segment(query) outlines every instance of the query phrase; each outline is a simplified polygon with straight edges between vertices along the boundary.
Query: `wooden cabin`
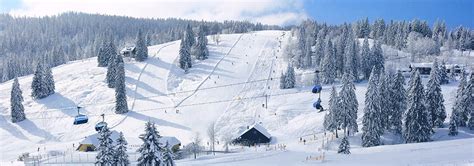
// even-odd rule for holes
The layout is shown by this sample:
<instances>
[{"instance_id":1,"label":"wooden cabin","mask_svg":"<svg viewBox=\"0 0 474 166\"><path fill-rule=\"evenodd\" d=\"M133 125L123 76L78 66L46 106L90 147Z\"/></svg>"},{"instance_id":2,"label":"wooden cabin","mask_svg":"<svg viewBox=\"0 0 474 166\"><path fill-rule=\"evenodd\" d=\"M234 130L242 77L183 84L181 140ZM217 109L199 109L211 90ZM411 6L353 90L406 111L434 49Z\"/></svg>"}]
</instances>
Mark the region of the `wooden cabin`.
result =
<instances>
[{"instance_id":1,"label":"wooden cabin","mask_svg":"<svg viewBox=\"0 0 474 166\"><path fill-rule=\"evenodd\" d=\"M127 47L123 48L120 52L120 54L124 56L125 57L134 57L136 53L136 48L134 47Z\"/></svg>"},{"instance_id":2,"label":"wooden cabin","mask_svg":"<svg viewBox=\"0 0 474 166\"><path fill-rule=\"evenodd\" d=\"M98 137L100 136L99 132L84 138L79 144L78 148L75 150L85 152L96 151L96 149L99 145L99 142ZM119 133L116 131L111 131L110 139L114 140L114 144L115 144L115 140L119 137Z\"/></svg>"},{"instance_id":3,"label":"wooden cabin","mask_svg":"<svg viewBox=\"0 0 474 166\"><path fill-rule=\"evenodd\" d=\"M232 143L237 144L248 146L250 146L258 144L269 143L271 140L271 136L268 132L264 127L257 123L253 125L248 127L247 128L247 129L240 134L239 134L237 138L234 139Z\"/></svg>"}]
</instances>

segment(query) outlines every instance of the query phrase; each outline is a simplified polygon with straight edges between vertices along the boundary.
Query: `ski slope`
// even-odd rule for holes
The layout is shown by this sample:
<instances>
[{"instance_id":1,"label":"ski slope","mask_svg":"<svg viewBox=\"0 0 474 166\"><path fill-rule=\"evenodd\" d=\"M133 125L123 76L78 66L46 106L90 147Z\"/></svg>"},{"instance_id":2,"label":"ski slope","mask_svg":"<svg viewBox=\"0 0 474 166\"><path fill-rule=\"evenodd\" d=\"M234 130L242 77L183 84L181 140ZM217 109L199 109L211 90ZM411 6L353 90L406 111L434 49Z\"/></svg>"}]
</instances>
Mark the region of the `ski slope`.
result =
<instances>
[{"instance_id":1,"label":"ski slope","mask_svg":"<svg viewBox=\"0 0 474 166\"><path fill-rule=\"evenodd\" d=\"M222 35L219 45L209 40L209 59L202 61L195 61L187 74L177 66L180 41L176 41L149 47L149 58L143 62L126 61L126 82L129 113L121 115L114 114L114 90L107 87L105 80L106 68L97 67L96 58L73 62L53 68L53 73L56 84L56 94L41 100L33 100L30 96L32 75L18 78L23 94L27 120L16 124L11 123L9 108L11 81L0 84L0 161L7 163L14 160L22 153L26 152L42 154L54 151L65 152L71 156L79 156L83 153L73 152L73 144L77 145L83 138L94 133L94 125L102 120L100 114L105 114L105 121L115 130L123 132L131 147L138 147L141 143L137 136L142 134L146 120L157 124L157 128L161 135L177 137L184 145L191 142L196 133L200 133L204 146L208 141L206 132L209 125L215 123L218 139L222 142L235 136L254 123L261 123L272 135L272 145L268 147L247 148L236 146L231 148L235 153L212 156L201 155L197 160L187 159L177 161L178 165L313 165L321 161L305 160L309 156L320 156L324 152L320 150L323 138L328 139L325 164L334 165L348 165L355 162L375 165L381 162L394 161L392 165L433 164L473 164L474 146L459 146L474 143L474 132L460 128L460 135L456 137L448 137L445 130L441 129L433 136L434 142L417 144L383 146L372 148L360 148L360 134L351 137L352 155L346 156L335 154L338 143L331 134L324 136L322 126L324 113L319 113L311 106L317 97L310 92L310 86L300 85L295 89L279 90L279 76L287 68L282 53L290 32L284 31L261 31L241 34ZM449 114L453 105L457 82L442 86L446 109ZM356 92L359 105L358 117L361 122L364 106L363 102L367 84L363 82L356 84ZM77 105L84 107L80 113L89 115L89 123L82 125L72 125ZM321 96L323 107L328 108L330 86L324 86ZM312 71L297 71L298 80L312 79ZM389 135L383 135L384 144L394 144L400 142ZM420 158L399 161L400 157L420 156ZM299 143L299 137L309 141L305 144ZM93 166L93 160L80 163ZM223 150L222 143L216 146L217 150ZM282 144L286 146L284 150L277 147Z\"/></svg>"}]
</instances>

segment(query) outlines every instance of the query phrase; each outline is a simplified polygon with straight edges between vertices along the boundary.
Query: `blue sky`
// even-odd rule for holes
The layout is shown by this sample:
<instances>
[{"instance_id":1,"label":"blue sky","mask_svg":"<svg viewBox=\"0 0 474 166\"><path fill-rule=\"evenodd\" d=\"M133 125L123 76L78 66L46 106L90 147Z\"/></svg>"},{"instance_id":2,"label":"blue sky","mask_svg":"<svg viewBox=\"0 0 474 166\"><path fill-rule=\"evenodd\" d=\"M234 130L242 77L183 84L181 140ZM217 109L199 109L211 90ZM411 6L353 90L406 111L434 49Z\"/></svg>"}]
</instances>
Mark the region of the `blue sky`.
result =
<instances>
[{"instance_id":1,"label":"blue sky","mask_svg":"<svg viewBox=\"0 0 474 166\"><path fill-rule=\"evenodd\" d=\"M228 0L224 1L220 0L0 0L0 12L7 12L17 15L37 16L48 15L52 15L68 11L77 11L82 12L121 15L136 17L158 17L162 18L173 17L202 20L214 20L218 21L227 20L244 20L282 25L294 24L307 18L311 18L321 22L326 22L330 24L339 24L345 22L352 22L359 19L367 17L372 21L377 18L383 18L388 21L392 19L395 20L411 20L415 18L426 20L431 24L437 19L445 20L449 28L453 28L461 25L474 28L474 0Z\"/></svg>"},{"instance_id":2,"label":"blue sky","mask_svg":"<svg viewBox=\"0 0 474 166\"><path fill-rule=\"evenodd\" d=\"M473 28L474 26L474 0L306 0L304 5L306 11L312 18L332 24L337 24L345 22L351 22L358 19L368 17L370 21L379 18L383 18L386 20L411 20L415 18L426 20L431 24L438 18L446 21L447 27L452 28L461 25Z\"/></svg>"}]
</instances>

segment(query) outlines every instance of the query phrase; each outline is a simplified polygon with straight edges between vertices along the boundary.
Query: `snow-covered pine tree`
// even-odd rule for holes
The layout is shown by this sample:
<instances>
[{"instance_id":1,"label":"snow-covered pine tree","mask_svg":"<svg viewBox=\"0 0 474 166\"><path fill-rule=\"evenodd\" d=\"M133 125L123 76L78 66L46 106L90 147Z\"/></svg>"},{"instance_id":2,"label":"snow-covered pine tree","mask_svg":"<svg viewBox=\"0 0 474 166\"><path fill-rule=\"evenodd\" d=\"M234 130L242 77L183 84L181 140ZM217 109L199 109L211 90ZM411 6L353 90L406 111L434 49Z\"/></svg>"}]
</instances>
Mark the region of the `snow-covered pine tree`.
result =
<instances>
[{"instance_id":1,"label":"snow-covered pine tree","mask_svg":"<svg viewBox=\"0 0 474 166\"><path fill-rule=\"evenodd\" d=\"M344 136L342 140L341 139L341 144L339 146L338 153L346 154L350 154L350 144L348 140L347 136Z\"/></svg>"},{"instance_id":2,"label":"snow-covered pine tree","mask_svg":"<svg viewBox=\"0 0 474 166\"><path fill-rule=\"evenodd\" d=\"M106 67L108 64L108 59L110 58L109 55L108 49L109 45L106 40L103 40L101 45L100 45L97 58L98 62L98 66L101 67Z\"/></svg>"},{"instance_id":3,"label":"snow-covered pine tree","mask_svg":"<svg viewBox=\"0 0 474 166\"><path fill-rule=\"evenodd\" d=\"M184 40L186 41L185 43L188 48L192 48L194 46L195 42L195 35L190 25L188 24L185 31L185 35Z\"/></svg>"},{"instance_id":4,"label":"snow-covered pine tree","mask_svg":"<svg viewBox=\"0 0 474 166\"><path fill-rule=\"evenodd\" d=\"M115 89L115 100L116 98L115 107L115 112L116 114L120 114L127 113L128 111L127 97L126 94L125 78L124 63L119 63L117 66L116 72Z\"/></svg>"},{"instance_id":5,"label":"snow-covered pine tree","mask_svg":"<svg viewBox=\"0 0 474 166\"><path fill-rule=\"evenodd\" d=\"M146 38L146 46L151 46L152 40L151 36L153 36L149 33L147 33Z\"/></svg>"},{"instance_id":6,"label":"snow-covered pine tree","mask_svg":"<svg viewBox=\"0 0 474 166\"><path fill-rule=\"evenodd\" d=\"M155 124L147 121L144 134L140 135L140 139L144 142L143 143L140 147L137 152L141 153L137 161L139 166L156 166L154 165L161 166L163 163L163 151L161 143L160 144L159 139L161 139L161 137L156 129Z\"/></svg>"},{"instance_id":7,"label":"snow-covered pine tree","mask_svg":"<svg viewBox=\"0 0 474 166\"><path fill-rule=\"evenodd\" d=\"M99 145L97 148L98 154L97 152L96 160L95 164L105 166L110 166L114 165L114 155L115 151L114 150L113 141L110 137L112 133L111 132L108 128L109 127L105 126L99 131L98 142L99 140Z\"/></svg>"},{"instance_id":8,"label":"snow-covered pine tree","mask_svg":"<svg viewBox=\"0 0 474 166\"><path fill-rule=\"evenodd\" d=\"M471 129L469 130L474 130L474 92L474 73L471 72L469 80L465 89L466 99L465 101L467 105L467 109L469 110L465 111L469 114L469 118L467 126Z\"/></svg>"},{"instance_id":9,"label":"snow-covered pine tree","mask_svg":"<svg viewBox=\"0 0 474 166\"><path fill-rule=\"evenodd\" d=\"M312 59L313 53L311 47L313 46L311 45L313 41L312 40L314 39L309 36L308 35L305 46L305 51L304 62L303 60L304 64L304 68L309 68L313 67L313 57Z\"/></svg>"},{"instance_id":10,"label":"snow-covered pine tree","mask_svg":"<svg viewBox=\"0 0 474 166\"><path fill-rule=\"evenodd\" d=\"M356 97L355 90L355 85L353 84L353 80L351 75L349 73L345 73L343 76L342 81L342 88L340 92L339 91L340 110L341 114L340 115L342 122L342 126L346 132L346 127L348 132L344 134L350 135L349 134L351 130L353 133L358 132L357 117L358 102Z\"/></svg>"},{"instance_id":11,"label":"snow-covered pine tree","mask_svg":"<svg viewBox=\"0 0 474 166\"><path fill-rule=\"evenodd\" d=\"M137 36L136 41L136 45L135 47L136 51L135 60L141 62L147 59L148 57L148 49L145 42L145 39L141 30L139 30Z\"/></svg>"},{"instance_id":12,"label":"snow-covered pine tree","mask_svg":"<svg viewBox=\"0 0 474 166\"><path fill-rule=\"evenodd\" d=\"M11 96L10 101L11 105L11 109L12 123L20 122L26 119L26 117L24 111L24 107L22 103L23 101L22 92L20 88L20 87L17 76L15 78L12 85Z\"/></svg>"},{"instance_id":13,"label":"snow-covered pine tree","mask_svg":"<svg viewBox=\"0 0 474 166\"><path fill-rule=\"evenodd\" d=\"M380 106L380 127L381 125L380 131L380 135L382 135L383 134L385 129L388 129L388 122L390 110L389 103L390 103L390 99L388 86L387 77L385 73L382 68L382 70L380 70L379 79L378 89L379 97L378 101Z\"/></svg>"},{"instance_id":14,"label":"snow-covered pine tree","mask_svg":"<svg viewBox=\"0 0 474 166\"><path fill-rule=\"evenodd\" d=\"M360 54L361 59L360 66L365 80L368 80L370 76L372 68L371 67L371 53L369 45L368 38L365 38L363 42L363 44L361 50L361 54Z\"/></svg>"},{"instance_id":15,"label":"snow-covered pine tree","mask_svg":"<svg viewBox=\"0 0 474 166\"><path fill-rule=\"evenodd\" d=\"M179 67L185 71L186 74L190 68L192 67L192 61L190 51L190 47L188 47L187 40L185 37L184 40L183 38L180 45L179 56Z\"/></svg>"},{"instance_id":16,"label":"snow-covered pine tree","mask_svg":"<svg viewBox=\"0 0 474 166\"><path fill-rule=\"evenodd\" d=\"M107 61L107 65L105 66L108 66L108 64L113 62L114 59L117 54L117 49L112 39L111 39L108 44L107 51L108 57Z\"/></svg>"},{"instance_id":17,"label":"snow-covered pine tree","mask_svg":"<svg viewBox=\"0 0 474 166\"><path fill-rule=\"evenodd\" d=\"M375 66L378 71L383 71L384 69L384 65L385 61L383 55L383 51L381 47L381 42L374 40L374 44L371 50L371 62L369 67L371 68Z\"/></svg>"},{"instance_id":18,"label":"snow-covered pine tree","mask_svg":"<svg viewBox=\"0 0 474 166\"><path fill-rule=\"evenodd\" d=\"M356 42L353 38L349 38L348 42L345 49L345 60L346 58L345 65L344 69L345 67L346 72L349 72L356 82L358 81L359 77L359 64L358 51L358 47L357 40Z\"/></svg>"},{"instance_id":19,"label":"snow-covered pine tree","mask_svg":"<svg viewBox=\"0 0 474 166\"><path fill-rule=\"evenodd\" d=\"M306 38L304 26L300 26L302 27L299 27L297 33L298 31L296 47L294 51L296 52L295 55L293 62L293 64L296 68L301 69L299 68L304 68L304 60L306 53Z\"/></svg>"},{"instance_id":20,"label":"snow-covered pine tree","mask_svg":"<svg viewBox=\"0 0 474 166\"><path fill-rule=\"evenodd\" d=\"M446 117L446 113L444 105L444 101L443 96L441 92L440 81L441 83L438 65L437 61L436 60L433 64L430 75L425 94L425 102L426 108L430 113L430 115L432 127L443 127L443 124Z\"/></svg>"},{"instance_id":21,"label":"snow-covered pine tree","mask_svg":"<svg viewBox=\"0 0 474 166\"><path fill-rule=\"evenodd\" d=\"M390 87L390 88L392 92L390 97L391 99L391 105L389 121L389 128L391 128L394 132L398 134L402 134L402 118L404 113L406 109L406 91L404 87L405 83L405 79L401 72L399 70L394 78L393 76L393 78L391 82L393 82Z\"/></svg>"},{"instance_id":22,"label":"snow-covered pine tree","mask_svg":"<svg viewBox=\"0 0 474 166\"><path fill-rule=\"evenodd\" d=\"M202 60L208 59L209 53L207 46L208 41L204 31L204 26L200 26L198 34L197 42L196 47L196 55L197 59Z\"/></svg>"},{"instance_id":23,"label":"snow-covered pine tree","mask_svg":"<svg viewBox=\"0 0 474 166\"><path fill-rule=\"evenodd\" d=\"M444 61L442 61L442 63L439 68L439 72L440 82L441 85L446 84L450 83L449 82L449 79L447 73L446 65Z\"/></svg>"},{"instance_id":24,"label":"snow-covered pine tree","mask_svg":"<svg viewBox=\"0 0 474 166\"><path fill-rule=\"evenodd\" d=\"M41 62L39 62L36 67L36 69L34 73L33 80L31 86L32 92L31 96L35 99L41 99L47 96L47 90L48 90L45 84L44 78L45 76L45 71Z\"/></svg>"},{"instance_id":25,"label":"snow-covered pine tree","mask_svg":"<svg viewBox=\"0 0 474 166\"><path fill-rule=\"evenodd\" d=\"M334 50L332 43L330 40L327 40L327 42L324 53L324 58L321 65L322 73L322 82L325 84L330 84L334 83L336 75L335 61Z\"/></svg>"},{"instance_id":26,"label":"snow-covered pine tree","mask_svg":"<svg viewBox=\"0 0 474 166\"><path fill-rule=\"evenodd\" d=\"M106 81L109 88L114 88L115 86L117 70L118 60L117 62L116 58L121 55L113 55L112 57L111 55L107 68Z\"/></svg>"},{"instance_id":27,"label":"snow-covered pine tree","mask_svg":"<svg viewBox=\"0 0 474 166\"><path fill-rule=\"evenodd\" d=\"M341 116L342 114L340 104L339 102L340 100L338 96L337 91L335 86L332 86L331 93L329 101L329 114L331 114L327 117L329 118L327 123L325 122L327 129L328 130L334 130L336 135L336 138L338 138L338 134L337 131L338 129L341 125L343 120Z\"/></svg>"},{"instance_id":28,"label":"snow-covered pine tree","mask_svg":"<svg viewBox=\"0 0 474 166\"><path fill-rule=\"evenodd\" d=\"M130 164L130 162L128 158L127 149L127 144L128 144L122 132L120 132L119 136L116 141L116 146L114 156L115 162L114 160L114 165L119 166L126 166Z\"/></svg>"},{"instance_id":29,"label":"snow-covered pine tree","mask_svg":"<svg viewBox=\"0 0 474 166\"><path fill-rule=\"evenodd\" d=\"M295 72L293 66L289 64L287 68L287 70L285 76L285 88L288 89L294 88L296 84L296 79Z\"/></svg>"},{"instance_id":30,"label":"snow-covered pine tree","mask_svg":"<svg viewBox=\"0 0 474 166\"><path fill-rule=\"evenodd\" d=\"M173 152L171 148L172 148L167 141L165 145L163 148L164 152L163 153L163 166L175 166L175 163L173 157Z\"/></svg>"},{"instance_id":31,"label":"snow-covered pine tree","mask_svg":"<svg viewBox=\"0 0 474 166\"><path fill-rule=\"evenodd\" d=\"M325 38L325 30L324 28L320 30L319 31L317 37L315 51L315 66L316 64L318 68L321 63L321 62L324 57L324 51L326 39Z\"/></svg>"},{"instance_id":32,"label":"snow-covered pine tree","mask_svg":"<svg viewBox=\"0 0 474 166\"><path fill-rule=\"evenodd\" d=\"M286 89L286 83L285 85L286 79L286 75L283 73L281 73L280 80L280 89Z\"/></svg>"},{"instance_id":33,"label":"snow-covered pine tree","mask_svg":"<svg viewBox=\"0 0 474 166\"><path fill-rule=\"evenodd\" d=\"M362 147L369 147L381 145L380 134L380 106L378 101L380 97L378 90L378 83L379 79L376 71L374 66L370 75L366 94L365 95L365 105L363 118L362 123L363 123L362 132Z\"/></svg>"},{"instance_id":34,"label":"snow-covered pine tree","mask_svg":"<svg viewBox=\"0 0 474 166\"><path fill-rule=\"evenodd\" d=\"M458 133L457 126L455 121L451 119L449 125L449 131L448 135L452 136L456 136Z\"/></svg>"},{"instance_id":35,"label":"snow-covered pine tree","mask_svg":"<svg viewBox=\"0 0 474 166\"><path fill-rule=\"evenodd\" d=\"M45 98L46 97L50 95L55 93L55 84L54 79L52 73L51 67L48 65L43 69L45 69L44 74L44 78L43 76L45 86L46 88L46 94Z\"/></svg>"},{"instance_id":36,"label":"snow-covered pine tree","mask_svg":"<svg viewBox=\"0 0 474 166\"><path fill-rule=\"evenodd\" d=\"M430 138L432 134L432 127L430 121L430 112L426 109L425 104L423 85L422 85L420 76L418 71L415 71L415 75L410 82L407 101L408 105L408 109L407 110L405 119L404 136L406 143L426 142L431 140Z\"/></svg>"},{"instance_id":37,"label":"snow-covered pine tree","mask_svg":"<svg viewBox=\"0 0 474 166\"><path fill-rule=\"evenodd\" d=\"M465 127L466 125L467 117L464 117L464 115L468 115L464 113L467 112L467 103L464 103L465 99L464 93L466 86L466 76L465 74L461 74L461 79L459 83L456 96L455 103L452 110L451 117L452 115L451 120L452 120L456 122L456 126L461 127Z\"/></svg>"}]
</instances>

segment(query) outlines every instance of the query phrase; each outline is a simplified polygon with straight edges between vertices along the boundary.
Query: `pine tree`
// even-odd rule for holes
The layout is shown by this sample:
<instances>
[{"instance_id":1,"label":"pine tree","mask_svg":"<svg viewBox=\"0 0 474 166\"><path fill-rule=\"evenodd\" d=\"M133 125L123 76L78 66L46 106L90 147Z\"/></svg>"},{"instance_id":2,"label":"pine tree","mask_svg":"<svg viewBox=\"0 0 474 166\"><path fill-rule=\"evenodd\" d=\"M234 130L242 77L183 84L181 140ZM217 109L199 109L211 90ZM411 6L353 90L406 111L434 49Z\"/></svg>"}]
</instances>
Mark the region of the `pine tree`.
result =
<instances>
[{"instance_id":1,"label":"pine tree","mask_svg":"<svg viewBox=\"0 0 474 166\"><path fill-rule=\"evenodd\" d=\"M203 27L204 26L200 26L200 30L198 34L197 42L196 47L196 55L197 59L202 60L208 59L209 53L207 46L208 41L205 35L205 33Z\"/></svg>"},{"instance_id":2,"label":"pine tree","mask_svg":"<svg viewBox=\"0 0 474 166\"><path fill-rule=\"evenodd\" d=\"M108 47L110 46L107 42L106 40L103 40L101 45L100 45L97 58L98 62L98 66L101 67L106 67L108 64L108 59L110 58L109 51L108 52L109 48Z\"/></svg>"},{"instance_id":3,"label":"pine tree","mask_svg":"<svg viewBox=\"0 0 474 166\"><path fill-rule=\"evenodd\" d=\"M115 113L120 114L127 113L128 111L127 97L126 95L125 76L124 65L123 63L119 63L117 67L116 73L115 92L115 100L116 98L115 107Z\"/></svg>"},{"instance_id":4,"label":"pine tree","mask_svg":"<svg viewBox=\"0 0 474 166\"><path fill-rule=\"evenodd\" d=\"M405 79L401 72L399 70L396 75L392 80L393 84L391 84L390 88L392 91L390 98L391 102L390 116L389 119L389 126L395 133L400 134L402 133L402 120L403 114L406 109L406 91L404 87L405 83Z\"/></svg>"},{"instance_id":5,"label":"pine tree","mask_svg":"<svg viewBox=\"0 0 474 166\"><path fill-rule=\"evenodd\" d=\"M456 126L460 127L464 127L466 126L467 116L465 118L465 115L467 115L467 103L464 103L465 99L464 93L466 88L466 78L465 74L461 74L461 79L459 83L456 96L455 103L452 110L451 120L455 121L456 122Z\"/></svg>"},{"instance_id":6,"label":"pine tree","mask_svg":"<svg viewBox=\"0 0 474 166\"><path fill-rule=\"evenodd\" d=\"M160 142L159 143L159 139L161 139L161 137L156 129L155 124L147 121L144 134L140 135L140 139L144 142L143 143L138 150L140 154L139 158L138 159L138 165L141 166L162 165L163 163L163 151L164 151Z\"/></svg>"},{"instance_id":7,"label":"pine tree","mask_svg":"<svg viewBox=\"0 0 474 166\"><path fill-rule=\"evenodd\" d=\"M188 48L192 48L194 46L195 42L195 36L193 31L190 25L188 24L185 31L185 35L184 40L186 41L185 43Z\"/></svg>"},{"instance_id":8,"label":"pine tree","mask_svg":"<svg viewBox=\"0 0 474 166\"><path fill-rule=\"evenodd\" d=\"M424 104L425 101L423 91L424 93L423 87L420 76L418 71L415 71L415 75L410 83L408 94L409 94L407 99L408 107L406 114L405 120L404 135L405 141L408 143L419 142L425 142L429 141L432 134L432 130L430 121L429 117L430 113L426 108Z\"/></svg>"},{"instance_id":9,"label":"pine tree","mask_svg":"<svg viewBox=\"0 0 474 166\"><path fill-rule=\"evenodd\" d=\"M319 65L320 65L322 60L324 57L324 51L326 39L325 38L325 30L324 28L320 30L319 31L317 37L315 51L315 65ZM320 66L316 66L318 67Z\"/></svg>"},{"instance_id":10,"label":"pine tree","mask_svg":"<svg viewBox=\"0 0 474 166\"><path fill-rule=\"evenodd\" d=\"M328 39L325 49L325 53L324 58L322 62L322 79L324 84L330 84L334 83L336 74L335 62L334 49L331 41L329 40Z\"/></svg>"},{"instance_id":11,"label":"pine tree","mask_svg":"<svg viewBox=\"0 0 474 166\"><path fill-rule=\"evenodd\" d=\"M449 82L449 78L448 78L446 66L444 60L440 66L439 72L440 82L441 85L446 84L450 83Z\"/></svg>"},{"instance_id":12,"label":"pine tree","mask_svg":"<svg viewBox=\"0 0 474 166\"><path fill-rule=\"evenodd\" d=\"M286 83L285 85L286 79L286 75L282 73L281 72L280 81L280 89L286 89Z\"/></svg>"},{"instance_id":13,"label":"pine tree","mask_svg":"<svg viewBox=\"0 0 474 166\"><path fill-rule=\"evenodd\" d=\"M98 153L97 154L96 158L96 162L95 164L106 166L110 166L114 165L114 154L115 152L113 146L113 141L110 137L112 133L111 132L106 125L105 127L103 127L99 133L98 142L99 140L99 145L97 148Z\"/></svg>"},{"instance_id":14,"label":"pine tree","mask_svg":"<svg viewBox=\"0 0 474 166\"><path fill-rule=\"evenodd\" d=\"M448 135L452 136L456 136L458 133L456 122L453 120L451 120L449 124L449 131Z\"/></svg>"},{"instance_id":15,"label":"pine tree","mask_svg":"<svg viewBox=\"0 0 474 166\"><path fill-rule=\"evenodd\" d=\"M296 79L295 72L293 66L289 64L287 68L287 70L285 76L285 88L288 89L294 88L296 83Z\"/></svg>"},{"instance_id":16,"label":"pine tree","mask_svg":"<svg viewBox=\"0 0 474 166\"><path fill-rule=\"evenodd\" d=\"M348 74L350 73L345 73L342 80L342 88L339 94L340 108L341 115L340 116L342 120L342 127L345 128L347 127L347 136L351 130L354 134L354 132L358 132L357 117L358 102L356 97L355 90L355 84L354 86L352 76Z\"/></svg>"},{"instance_id":17,"label":"pine tree","mask_svg":"<svg viewBox=\"0 0 474 166\"><path fill-rule=\"evenodd\" d=\"M378 101L380 97L377 86L379 80L378 76L374 67L369 78L369 81L366 94L365 95L365 105L363 118L362 123L363 123L362 132L362 147L368 147L377 146L381 144L380 137L380 128L381 130L380 123L380 106Z\"/></svg>"},{"instance_id":18,"label":"pine tree","mask_svg":"<svg viewBox=\"0 0 474 166\"><path fill-rule=\"evenodd\" d=\"M32 92L31 96L35 99L41 99L46 97L47 95L47 90L48 90L45 84L45 78L44 80L45 75L43 65L41 62L39 62L34 73L33 80L31 86Z\"/></svg>"},{"instance_id":19,"label":"pine tree","mask_svg":"<svg viewBox=\"0 0 474 166\"><path fill-rule=\"evenodd\" d=\"M380 106L380 127L381 125L380 134L382 135L385 129L388 129L390 108L390 104L389 104L391 101L389 94L388 86L387 77L384 71L382 70L380 71L378 88L379 98L377 101L378 101Z\"/></svg>"},{"instance_id":20,"label":"pine tree","mask_svg":"<svg viewBox=\"0 0 474 166\"><path fill-rule=\"evenodd\" d=\"M312 57L313 53L311 49L312 45L311 46L312 40L311 36L310 38L309 36L306 41L305 48L304 64L304 68L310 68L314 65L312 64L313 60Z\"/></svg>"},{"instance_id":21,"label":"pine tree","mask_svg":"<svg viewBox=\"0 0 474 166\"><path fill-rule=\"evenodd\" d=\"M368 80L371 73L372 68L370 67L371 65L371 53L368 40L366 37L363 42L363 43L361 51L361 66L362 72L364 76L364 79Z\"/></svg>"},{"instance_id":22,"label":"pine tree","mask_svg":"<svg viewBox=\"0 0 474 166\"><path fill-rule=\"evenodd\" d=\"M351 37L346 46L345 51L345 57L346 61L345 68L346 72L350 72L350 74L354 79L354 81L358 81L359 77L359 65L358 50L358 46L357 41L356 41L353 39Z\"/></svg>"},{"instance_id":23,"label":"pine tree","mask_svg":"<svg viewBox=\"0 0 474 166\"><path fill-rule=\"evenodd\" d=\"M464 90L464 96L465 96L463 101L466 105L466 107L465 116L469 116L468 124L466 125L471 129L469 130L474 130L474 74L471 72L469 81L468 81L467 85Z\"/></svg>"},{"instance_id":24,"label":"pine tree","mask_svg":"<svg viewBox=\"0 0 474 166\"><path fill-rule=\"evenodd\" d=\"M44 83L46 88L45 90L46 96L48 96L55 93L55 84L51 69L52 68L48 66L48 67L45 68L44 74L45 74L43 78L44 78Z\"/></svg>"},{"instance_id":25,"label":"pine tree","mask_svg":"<svg viewBox=\"0 0 474 166\"><path fill-rule=\"evenodd\" d=\"M115 82L117 72L118 60L116 60L116 59L122 56L119 55L113 55L115 56L111 56L110 62L108 64L106 77L106 81L109 88L114 88L116 80Z\"/></svg>"},{"instance_id":26,"label":"pine tree","mask_svg":"<svg viewBox=\"0 0 474 166\"><path fill-rule=\"evenodd\" d=\"M190 47L188 46L186 38L184 39L183 39L180 45L179 56L179 64L180 68L184 70L187 73L190 67L191 69L192 65L192 61L190 53Z\"/></svg>"},{"instance_id":27,"label":"pine tree","mask_svg":"<svg viewBox=\"0 0 474 166\"><path fill-rule=\"evenodd\" d=\"M128 158L127 149L127 141L126 141L122 132L120 132L119 136L116 141L116 147L114 155L115 163L114 165L119 166L126 166L130 164L130 162Z\"/></svg>"},{"instance_id":28,"label":"pine tree","mask_svg":"<svg viewBox=\"0 0 474 166\"><path fill-rule=\"evenodd\" d=\"M374 40L374 44L372 49L371 50L371 54L370 68L375 67L379 71L383 71L384 69L384 61L383 52L381 46L381 42Z\"/></svg>"},{"instance_id":29,"label":"pine tree","mask_svg":"<svg viewBox=\"0 0 474 166\"><path fill-rule=\"evenodd\" d=\"M136 44L135 48L136 50L135 60L141 62L147 59L148 57L148 49L146 45L144 37L141 30L139 30L137 35Z\"/></svg>"},{"instance_id":30,"label":"pine tree","mask_svg":"<svg viewBox=\"0 0 474 166\"><path fill-rule=\"evenodd\" d=\"M332 86L331 95L329 101L329 115L327 118L327 123L325 118L325 125L327 130L334 130L336 134L336 139L338 136L337 131L339 127L340 125L341 127L341 111L339 103L339 99L336 88L335 86Z\"/></svg>"},{"instance_id":31,"label":"pine tree","mask_svg":"<svg viewBox=\"0 0 474 166\"><path fill-rule=\"evenodd\" d=\"M425 93L426 103L426 108L429 112L430 110L430 115L432 127L443 127L443 124L446 117L446 113L444 105L444 101L443 96L441 92L440 81L440 77L438 65L436 61L435 61L432 67L430 75L430 78L427 84L427 88Z\"/></svg>"},{"instance_id":32,"label":"pine tree","mask_svg":"<svg viewBox=\"0 0 474 166\"><path fill-rule=\"evenodd\" d=\"M12 123L15 123L20 122L26 119L26 117L24 111L24 107L22 103L23 101L22 92L20 88L20 87L17 76L15 78L12 85L11 96L10 101L11 105L11 109Z\"/></svg>"},{"instance_id":33,"label":"pine tree","mask_svg":"<svg viewBox=\"0 0 474 166\"><path fill-rule=\"evenodd\" d=\"M344 136L342 140L340 145L339 146L338 153L346 154L350 154L350 144L348 140L347 136Z\"/></svg>"},{"instance_id":34,"label":"pine tree","mask_svg":"<svg viewBox=\"0 0 474 166\"><path fill-rule=\"evenodd\" d=\"M166 144L163 148L164 152L163 153L163 166L175 166L175 163L173 157L173 152L171 148L171 147L167 141Z\"/></svg>"}]
</instances>

